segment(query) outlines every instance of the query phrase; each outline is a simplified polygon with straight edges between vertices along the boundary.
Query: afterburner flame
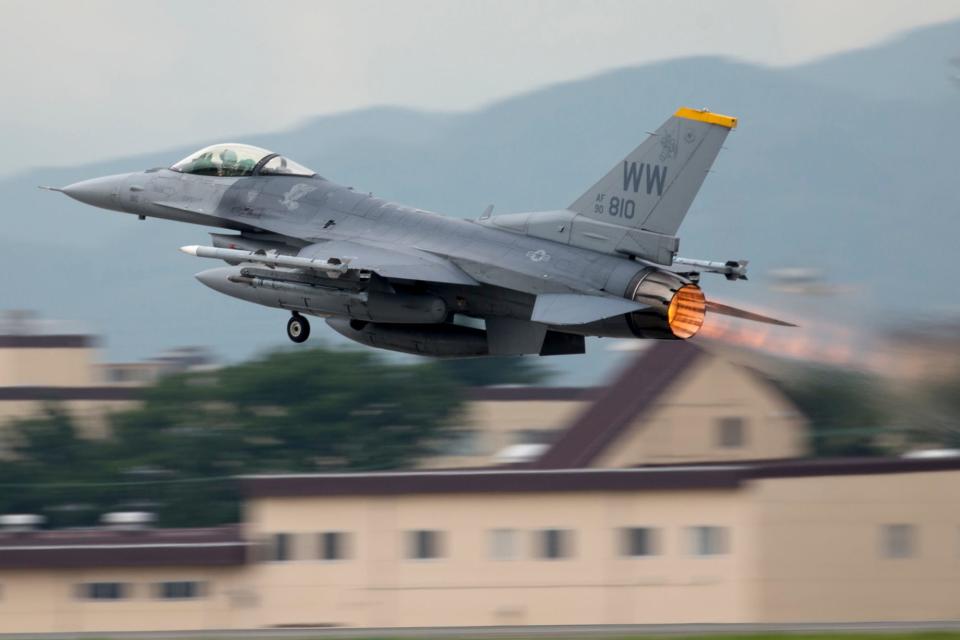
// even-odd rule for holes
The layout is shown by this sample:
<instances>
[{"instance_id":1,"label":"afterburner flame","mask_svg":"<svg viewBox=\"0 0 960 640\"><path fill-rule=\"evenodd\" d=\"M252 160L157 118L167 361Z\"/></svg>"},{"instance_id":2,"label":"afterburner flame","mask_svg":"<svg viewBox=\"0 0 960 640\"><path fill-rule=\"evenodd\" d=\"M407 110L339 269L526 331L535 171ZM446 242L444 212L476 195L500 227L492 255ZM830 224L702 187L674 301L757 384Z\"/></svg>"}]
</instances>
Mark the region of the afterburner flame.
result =
<instances>
[{"instance_id":1,"label":"afterburner flame","mask_svg":"<svg viewBox=\"0 0 960 640\"><path fill-rule=\"evenodd\" d=\"M671 300L667 313L668 324L674 336L683 339L690 338L697 334L704 322L706 314L706 302L704 294L698 286L691 284L686 284L677 291Z\"/></svg>"}]
</instances>

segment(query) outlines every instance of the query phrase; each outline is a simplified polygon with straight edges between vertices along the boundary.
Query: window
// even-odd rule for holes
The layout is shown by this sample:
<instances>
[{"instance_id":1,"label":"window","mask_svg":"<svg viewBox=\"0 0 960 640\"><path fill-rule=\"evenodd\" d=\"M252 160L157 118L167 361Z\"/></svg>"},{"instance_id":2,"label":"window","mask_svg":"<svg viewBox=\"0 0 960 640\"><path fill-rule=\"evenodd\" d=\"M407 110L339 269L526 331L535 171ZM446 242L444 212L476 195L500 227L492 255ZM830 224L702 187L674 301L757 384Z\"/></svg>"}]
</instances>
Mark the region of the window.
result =
<instances>
[{"instance_id":1,"label":"window","mask_svg":"<svg viewBox=\"0 0 960 640\"><path fill-rule=\"evenodd\" d=\"M276 533L269 539L266 552L266 559L269 561L281 562L293 559L292 546L293 536L288 533Z\"/></svg>"},{"instance_id":2,"label":"window","mask_svg":"<svg viewBox=\"0 0 960 640\"><path fill-rule=\"evenodd\" d=\"M629 557L636 557L657 555L658 551L659 533L657 529L646 527L629 527L621 530L622 542L622 555Z\"/></svg>"},{"instance_id":3,"label":"window","mask_svg":"<svg viewBox=\"0 0 960 640\"><path fill-rule=\"evenodd\" d=\"M897 559L902 558L908 558L914 556L916 552L916 537L915 526L908 524L888 524L882 526L881 537L882 535L882 552L885 557Z\"/></svg>"},{"instance_id":4,"label":"window","mask_svg":"<svg viewBox=\"0 0 960 640\"><path fill-rule=\"evenodd\" d=\"M164 599L192 599L201 597L204 593L204 583L196 581L163 581L155 584L155 593L157 598Z\"/></svg>"},{"instance_id":5,"label":"window","mask_svg":"<svg viewBox=\"0 0 960 640\"><path fill-rule=\"evenodd\" d=\"M442 532L431 530L416 530L408 532L408 548L407 557L411 559L436 559L443 556L442 543Z\"/></svg>"},{"instance_id":6,"label":"window","mask_svg":"<svg viewBox=\"0 0 960 640\"><path fill-rule=\"evenodd\" d=\"M694 526L688 528L688 534L690 538L691 550L692 554L698 556L710 556L726 554L729 550L728 530L724 527L714 526Z\"/></svg>"},{"instance_id":7,"label":"window","mask_svg":"<svg viewBox=\"0 0 960 640\"><path fill-rule=\"evenodd\" d=\"M472 456L481 454L481 435L479 431L474 429L461 428L451 432L441 447L441 453L445 455L456 456Z\"/></svg>"},{"instance_id":8,"label":"window","mask_svg":"<svg viewBox=\"0 0 960 640\"><path fill-rule=\"evenodd\" d=\"M725 448L739 448L745 446L745 420L741 417L724 417L718 419L717 423L718 429L718 446Z\"/></svg>"},{"instance_id":9,"label":"window","mask_svg":"<svg viewBox=\"0 0 960 640\"><path fill-rule=\"evenodd\" d=\"M572 531L561 529L547 529L537 532L538 542L537 548L539 557L543 559L561 559L570 557L572 553L571 545Z\"/></svg>"},{"instance_id":10,"label":"window","mask_svg":"<svg viewBox=\"0 0 960 640\"><path fill-rule=\"evenodd\" d=\"M349 535L343 532L330 531L320 533L318 537L318 553L319 559L329 561L346 559L348 555L347 543Z\"/></svg>"},{"instance_id":11,"label":"window","mask_svg":"<svg viewBox=\"0 0 960 640\"><path fill-rule=\"evenodd\" d=\"M129 587L128 583L116 582L91 582L78 585L78 595L81 599L96 600L120 600L128 597Z\"/></svg>"},{"instance_id":12,"label":"window","mask_svg":"<svg viewBox=\"0 0 960 640\"><path fill-rule=\"evenodd\" d=\"M490 557L495 560L511 560L517 558L516 539L516 531L511 529L494 529L489 532L490 552Z\"/></svg>"},{"instance_id":13,"label":"window","mask_svg":"<svg viewBox=\"0 0 960 640\"><path fill-rule=\"evenodd\" d=\"M553 429L519 429L511 432L511 439L513 443L518 445L531 444L550 444L556 440L557 431Z\"/></svg>"}]
</instances>

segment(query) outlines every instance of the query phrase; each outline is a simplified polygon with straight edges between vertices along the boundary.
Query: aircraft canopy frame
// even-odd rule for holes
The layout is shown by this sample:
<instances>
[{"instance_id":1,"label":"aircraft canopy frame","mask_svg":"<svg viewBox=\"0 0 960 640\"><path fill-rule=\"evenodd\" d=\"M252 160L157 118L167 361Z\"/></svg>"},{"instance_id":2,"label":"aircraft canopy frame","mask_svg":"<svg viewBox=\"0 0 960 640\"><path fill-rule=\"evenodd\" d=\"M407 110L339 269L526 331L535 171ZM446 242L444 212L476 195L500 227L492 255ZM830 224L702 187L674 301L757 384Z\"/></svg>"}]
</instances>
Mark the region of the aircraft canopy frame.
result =
<instances>
[{"instance_id":1,"label":"aircraft canopy frame","mask_svg":"<svg viewBox=\"0 0 960 640\"><path fill-rule=\"evenodd\" d=\"M317 174L310 169L281 155L256 146L238 143L221 143L208 146L193 153L171 166L171 170L186 174L222 177L250 177L260 175L305 177L312 177Z\"/></svg>"}]
</instances>

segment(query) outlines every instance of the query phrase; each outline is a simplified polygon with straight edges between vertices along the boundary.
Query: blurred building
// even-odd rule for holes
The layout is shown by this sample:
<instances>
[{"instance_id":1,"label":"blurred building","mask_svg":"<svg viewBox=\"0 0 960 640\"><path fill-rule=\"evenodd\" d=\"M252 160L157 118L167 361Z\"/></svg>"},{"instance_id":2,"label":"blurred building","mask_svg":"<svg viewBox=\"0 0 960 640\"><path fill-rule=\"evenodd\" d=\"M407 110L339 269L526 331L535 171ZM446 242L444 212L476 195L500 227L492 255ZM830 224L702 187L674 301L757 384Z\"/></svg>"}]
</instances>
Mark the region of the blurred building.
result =
<instances>
[{"instance_id":1,"label":"blurred building","mask_svg":"<svg viewBox=\"0 0 960 640\"><path fill-rule=\"evenodd\" d=\"M806 454L806 421L772 383L754 371L712 351L684 342L663 342L639 352L605 388L521 387L488 387L469 390L464 424L453 440L421 464L425 468L461 468L533 462L543 457L543 466L621 466L668 462L788 458ZM87 437L106 437L109 414L139 406L140 387L155 383L164 375L212 367L210 354L202 348L180 348L142 362L101 364L95 336L22 312L0 315L0 423L37 416L53 403L69 411Z\"/></svg>"},{"instance_id":2,"label":"blurred building","mask_svg":"<svg viewBox=\"0 0 960 640\"><path fill-rule=\"evenodd\" d=\"M445 453L425 461L424 466L432 468L484 467L496 464L527 462L542 468L615 467L678 462L769 459L798 457L807 454L808 422L773 383L755 371L690 342L655 342L638 353L606 387L591 389L509 387L472 389L467 425Z\"/></svg>"},{"instance_id":3,"label":"blurred building","mask_svg":"<svg viewBox=\"0 0 960 640\"><path fill-rule=\"evenodd\" d=\"M8 312L0 317L0 424L39 415L49 403L56 403L71 413L85 434L92 437L105 435L106 415L132 406L137 397L128 390L104 383L97 360L97 342L95 337L76 330L64 324L41 319L27 312Z\"/></svg>"},{"instance_id":4,"label":"blurred building","mask_svg":"<svg viewBox=\"0 0 960 640\"><path fill-rule=\"evenodd\" d=\"M246 521L241 528L166 530L147 529L40 532L16 528L0 533L0 633L193 630L313 626L462 626L467 625L908 621L956 619L960 574L957 547L960 536L960 459L738 462L611 469L509 469L243 477Z\"/></svg>"},{"instance_id":5,"label":"blurred building","mask_svg":"<svg viewBox=\"0 0 960 640\"><path fill-rule=\"evenodd\" d=\"M935 496L936 508L918 498L960 471L954 459L834 464L789 461L806 453L806 422L775 385L754 371L690 342L663 342L639 352L607 387L593 389L497 387L470 390L465 423L451 447L425 464L433 469L394 473L253 477L243 479L246 516L241 527L160 531L149 527L40 531L13 517L0 532L0 633L247 628L314 625L391 626L844 620L939 615L942 607L892 609L867 600L847 606L838 589L865 588L886 604L908 591L903 578L930 580L933 564L918 562L921 534L944 546L942 516L950 491ZM3 346L4 385L0 389L0 415L34 415L46 401L59 401L79 416L104 416L110 411L136 406L141 386L178 367L205 366L196 353L142 365L97 365L94 339L84 334L8 331ZM887 552L906 555L898 567L888 567ZM27 403L14 414L7 402Z\"/></svg>"},{"instance_id":6,"label":"blurred building","mask_svg":"<svg viewBox=\"0 0 960 640\"><path fill-rule=\"evenodd\" d=\"M137 406L140 395L136 388L156 382L161 376L210 365L211 359L206 349L187 348L170 351L145 362L105 364L100 363L97 338L61 321L43 319L30 312L8 311L0 315L0 430L5 422L39 416L48 405L55 404L67 410L76 420L84 435L91 437L107 436L108 415Z\"/></svg>"}]
</instances>

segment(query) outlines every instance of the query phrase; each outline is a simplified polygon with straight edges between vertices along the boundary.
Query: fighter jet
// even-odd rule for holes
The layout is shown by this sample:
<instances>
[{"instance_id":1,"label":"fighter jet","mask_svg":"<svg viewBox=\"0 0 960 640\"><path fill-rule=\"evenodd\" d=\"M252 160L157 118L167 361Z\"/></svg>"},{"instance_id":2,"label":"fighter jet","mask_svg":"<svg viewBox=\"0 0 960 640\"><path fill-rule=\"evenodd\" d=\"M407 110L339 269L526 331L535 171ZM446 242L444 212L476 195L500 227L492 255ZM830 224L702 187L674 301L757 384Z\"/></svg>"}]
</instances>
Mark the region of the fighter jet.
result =
<instances>
[{"instance_id":1,"label":"fighter jet","mask_svg":"<svg viewBox=\"0 0 960 640\"><path fill-rule=\"evenodd\" d=\"M219 144L204 148L170 167L86 180L56 190L86 204L147 218L159 218L229 230L210 233L210 244L181 247L190 256L224 261L227 265L199 272L196 279L216 291L242 300L288 311L287 337L300 344L310 336L309 316L323 318L333 330L364 345L408 353L439 357L535 354L584 354L586 336L647 339L689 339L698 332L708 311L776 324L789 324L707 300L698 283L702 272L718 273L732 280L746 279L746 261L710 261L679 258L677 231L729 132L737 126L737 118L683 107L566 209L493 215L490 207L476 220L454 218L384 200L335 183L282 155L244 144Z\"/></svg>"}]
</instances>

